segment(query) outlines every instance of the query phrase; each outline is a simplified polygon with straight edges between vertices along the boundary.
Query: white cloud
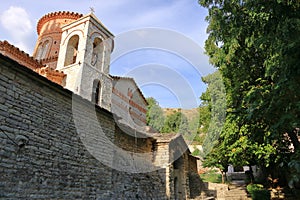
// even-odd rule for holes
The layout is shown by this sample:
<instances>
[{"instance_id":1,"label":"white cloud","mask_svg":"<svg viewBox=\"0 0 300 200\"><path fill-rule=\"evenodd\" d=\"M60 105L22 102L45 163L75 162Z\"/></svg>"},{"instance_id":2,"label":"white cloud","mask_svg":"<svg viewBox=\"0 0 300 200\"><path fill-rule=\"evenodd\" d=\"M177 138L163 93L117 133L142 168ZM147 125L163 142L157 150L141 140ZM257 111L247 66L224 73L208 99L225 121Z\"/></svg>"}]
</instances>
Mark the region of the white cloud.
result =
<instances>
[{"instance_id":1,"label":"white cloud","mask_svg":"<svg viewBox=\"0 0 300 200\"><path fill-rule=\"evenodd\" d=\"M0 16L0 21L3 28L10 34L13 41L11 42L16 46L17 46L28 53L30 49L32 49L31 44L27 44L28 39L30 38L33 31L33 27L30 18L25 9L18 7L11 6L8 10L4 11Z\"/></svg>"}]
</instances>

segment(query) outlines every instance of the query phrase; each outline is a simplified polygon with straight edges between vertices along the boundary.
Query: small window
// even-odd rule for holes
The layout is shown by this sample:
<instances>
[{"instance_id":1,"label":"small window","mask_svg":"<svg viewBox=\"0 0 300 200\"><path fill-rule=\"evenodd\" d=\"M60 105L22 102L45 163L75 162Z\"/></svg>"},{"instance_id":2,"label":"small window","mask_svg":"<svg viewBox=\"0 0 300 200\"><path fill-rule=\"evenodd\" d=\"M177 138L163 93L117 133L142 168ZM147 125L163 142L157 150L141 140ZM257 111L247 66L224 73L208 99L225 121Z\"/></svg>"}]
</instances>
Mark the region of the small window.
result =
<instances>
[{"instance_id":1,"label":"small window","mask_svg":"<svg viewBox=\"0 0 300 200\"><path fill-rule=\"evenodd\" d=\"M92 93L92 102L96 104L100 105L101 88L101 84L99 80L94 80L93 84Z\"/></svg>"}]
</instances>

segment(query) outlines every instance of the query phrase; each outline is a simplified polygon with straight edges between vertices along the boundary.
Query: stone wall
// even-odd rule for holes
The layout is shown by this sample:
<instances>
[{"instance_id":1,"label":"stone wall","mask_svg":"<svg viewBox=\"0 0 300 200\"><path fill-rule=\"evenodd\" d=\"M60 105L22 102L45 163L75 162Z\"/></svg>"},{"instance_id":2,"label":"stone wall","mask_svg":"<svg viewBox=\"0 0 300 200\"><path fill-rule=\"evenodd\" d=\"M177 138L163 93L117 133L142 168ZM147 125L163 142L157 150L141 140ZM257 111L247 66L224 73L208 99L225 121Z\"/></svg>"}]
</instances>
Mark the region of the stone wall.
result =
<instances>
[{"instance_id":1,"label":"stone wall","mask_svg":"<svg viewBox=\"0 0 300 200\"><path fill-rule=\"evenodd\" d=\"M190 196L192 198L194 198L201 195L201 191L205 190L204 189L203 182L200 178L199 173L198 175L197 164L197 158L191 155L188 156L189 160L189 169L188 176L189 180Z\"/></svg>"},{"instance_id":2,"label":"stone wall","mask_svg":"<svg viewBox=\"0 0 300 200\"><path fill-rule=\"evenodd\" d=\"M0 198L46 199L76 199L80 198L85 199L95 199L101 196L110 190L112 173L111 169L104 165L93 157L86 149L82 143L80 137L76 132L72 111L72 93L49 81L35 73L6 59L1 56L0 81L1 102L0 107L1 125L0 166ZM98 110L97 115L100 120L93 123L100 123L107 130L106 134L113 138L114 130L114 125L111 114L102 110ZM90 103L79 98L81 109L89 110L92 108ZM81 114L82 120L90 120L89 111ZM89 130L89 135L98 130Z\"/></svg>"},{"instance_id":3,"label":"stone wall","mask_svg":"<svg viewBox=\"0 0 300 200\"><path fill-rule=\"evenodd\" d=\"M161 171L138 174L134 174L111 168L118 159L111 147L116 139L114 118L110 112L100 108L41 76L29 69L0 54L0 199L135 199L166 199L164 178ZM123 140L129 146L137 141L129 136L121 136L129 138ZM151 151L151 146L149 142L142 151ZM137 142L147 142L147 139L142 139Z\"/></svg>"},{"instance_id":4,"label":"stone wall","mask_svg":"<svg viewBox=\"0 0 300 200\"><path fill-rule=\"evenodd\" d=\"M114 166L112 182L112 199L121 199L119 200L128 199L168 199L165 189L166 189L166 168L154 167L152 163L153 155L153 145L155 142L152 137L147 137L138 133L133 134L134 130L129 130L122 127L116 127L115 144L123 150L115 153L114 161Z\"/></svg>"}]
</instances>

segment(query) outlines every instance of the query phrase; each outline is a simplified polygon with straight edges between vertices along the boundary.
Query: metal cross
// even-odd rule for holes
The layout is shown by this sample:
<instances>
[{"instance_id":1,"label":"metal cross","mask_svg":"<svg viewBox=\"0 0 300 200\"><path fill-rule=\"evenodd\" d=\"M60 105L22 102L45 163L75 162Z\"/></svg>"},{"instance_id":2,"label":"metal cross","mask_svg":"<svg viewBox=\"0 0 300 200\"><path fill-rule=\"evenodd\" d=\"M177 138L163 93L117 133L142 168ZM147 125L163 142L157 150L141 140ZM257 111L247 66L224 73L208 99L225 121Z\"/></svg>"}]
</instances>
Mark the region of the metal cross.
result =
<instances>
[{"instance_id":1,"label":"metal cross","mask_svg":"<svg viewBox=\"0 0 300 200\"><path fill-rule=\"evenodd\" d=\"M90 12L94 14L95 13L95 9L92 7L90 7Z\"/></svg>"}]
</instances>

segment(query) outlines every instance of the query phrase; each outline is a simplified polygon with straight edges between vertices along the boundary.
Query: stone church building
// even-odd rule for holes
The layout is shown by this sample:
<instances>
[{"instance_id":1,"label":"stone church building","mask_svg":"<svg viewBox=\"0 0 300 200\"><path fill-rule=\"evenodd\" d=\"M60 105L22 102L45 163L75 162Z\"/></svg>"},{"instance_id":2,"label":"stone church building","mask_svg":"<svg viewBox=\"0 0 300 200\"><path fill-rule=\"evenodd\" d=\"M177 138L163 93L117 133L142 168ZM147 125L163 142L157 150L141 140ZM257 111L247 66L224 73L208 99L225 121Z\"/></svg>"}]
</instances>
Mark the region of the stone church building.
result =
<instances>
[{"instance_id":1,"label":"stone church building","mask_svg":"<svg viewBox=\"0 0 300 200\"><path fill-rule=\"evenodd\" d=\"M199 196L201 192L201 181L197 173L196 157L193 157L181 135L156 133L146 126L147 103L140 89L132 78L114 76L110 75L110 56L114 48L114 36L100 21L93 13L85 15L71 12L54 12L44 16L38 21L37 28L38 37L32 57L6 41L0 41L0 199L147 199L190 199Z\"/></svg>"}]
</instances>

